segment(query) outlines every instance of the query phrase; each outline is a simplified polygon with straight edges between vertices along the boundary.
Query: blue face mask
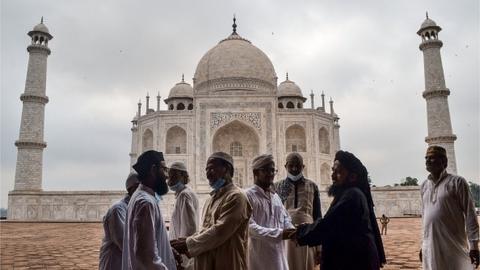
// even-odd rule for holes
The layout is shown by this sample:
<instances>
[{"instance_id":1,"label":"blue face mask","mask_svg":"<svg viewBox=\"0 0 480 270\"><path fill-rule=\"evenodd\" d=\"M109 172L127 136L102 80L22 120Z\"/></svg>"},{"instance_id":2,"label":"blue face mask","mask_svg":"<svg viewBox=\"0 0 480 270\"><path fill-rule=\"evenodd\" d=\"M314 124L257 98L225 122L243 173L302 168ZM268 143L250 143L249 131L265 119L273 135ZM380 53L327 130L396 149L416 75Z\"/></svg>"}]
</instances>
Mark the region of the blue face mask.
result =
<instances>
[{"instance_id":1,"label":"blue face mask","mask_svg":"<svg viewBox=\"0 0 480 270\"><path fill-rule=\"evenodd\" d=\"M157 202L158 203L163 200L162 196L157 194L155 191L154 196L155 194L155 198Z\"/></svg>"},{"instance_id":2,"label":"blue face mask","mask_svg":"<svg viewBox=\"0 0 480 270\"><path fill-rule=\"evenodd\" d=\"M294 182L295 182L302 178L304 176L302 175L304 174L300 173L297 175L293 175L287 172L287 174L288 178L292 180Z\"/></svg>"},{"instance_id":3,"label":"blue face mask","mask_svg":"<svg viewBox=\"0 0 480 270\"><path fill-rule=\"evenodd\" d=\"M218 179L214 182L213 183L209 183L211 187L214 191L216 191L220 188L225 184L225 179L221 178Z\"/></svg>"},{"instance_id":4,"label":"blue face mask","mask_svg":"<svg viewBox=\"0 0 480 270\"><path fill-rule=\"evenodd\" d=\"M181 191L185 186L185 185L181 182L180 181L175 184L176 185L169 186L170 190L174 191L175 192Z\"/></svg>"}]
</instances>

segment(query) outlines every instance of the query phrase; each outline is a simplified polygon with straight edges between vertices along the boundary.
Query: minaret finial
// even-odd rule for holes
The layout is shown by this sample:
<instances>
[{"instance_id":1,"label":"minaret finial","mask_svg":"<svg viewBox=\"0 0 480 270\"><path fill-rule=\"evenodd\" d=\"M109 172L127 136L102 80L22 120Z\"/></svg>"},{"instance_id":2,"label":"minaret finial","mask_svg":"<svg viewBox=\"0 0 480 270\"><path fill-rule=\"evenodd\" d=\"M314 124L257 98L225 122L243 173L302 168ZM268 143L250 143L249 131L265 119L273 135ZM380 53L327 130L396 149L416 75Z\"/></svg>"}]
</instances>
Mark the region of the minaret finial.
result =
<instances>
[{"instance_id":1,"label":"minaret finial","mask_svg":"<svg viewBox=\"0 0 480 270\"><path fill-rule=\"evenodd\" d=\"M288 72L286 72L286 81L290 80L289 79Z\"/></svg>"},{"instance_id":2,"label":"minaret finial","mask_svg":"<svg viewBox=\"0 0 480 270\"><path fill-rule=\"evenodd\" d=\"M236 31L237 26L236 23L236 18L234 13L233 18L233 26L232 24L233 30L232 34L237 34Z\"/></svg>"},{"instance_id":3,"label":"minaret finial","mask_svg":"<svg viewBox=\"0 0 480 270\"><path fill-rule=\"evenodd\" d=\"M428 11L426 11L426 19L429 19L428 15Z\"/></svg>"},{"instance_id":4,"label":"minaret finial","mask_svg":"<svg viewBox=\"0 0 480 270\"><path fill-rule=\"evenodd\" d=\"M184 81L184 74L182 72L182 84Z\"/></svg>"},{"instance_id":5,"label":"minaret finial","mask_svg":"<svg viewBox=\"0 0 480 270\"><path fill-rule=\"evenodd\" d=\"M43 24L43 15L41 18L41 24Z\"/></svg>"}]
</instances>

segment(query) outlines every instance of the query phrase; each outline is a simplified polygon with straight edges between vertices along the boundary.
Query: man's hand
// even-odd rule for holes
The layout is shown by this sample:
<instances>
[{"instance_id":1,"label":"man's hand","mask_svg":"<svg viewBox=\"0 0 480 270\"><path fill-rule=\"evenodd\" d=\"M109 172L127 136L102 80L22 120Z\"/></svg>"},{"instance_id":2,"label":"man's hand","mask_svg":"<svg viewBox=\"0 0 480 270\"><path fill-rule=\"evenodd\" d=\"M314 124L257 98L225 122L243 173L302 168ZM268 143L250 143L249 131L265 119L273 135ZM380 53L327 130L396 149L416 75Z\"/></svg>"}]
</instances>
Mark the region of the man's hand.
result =
<instances>
[{"instance_id":1,"label":"man's hand","mask_svg":"<svg viewBox=\"0 0 480 270\"><path fill-rule=\"evenodd\" d=\"M183 270L184 268L182 266L182 262L183 262L181 254L179 253L174 249L172 249L172 250L176 264L177 270Z\"/></svg>"},{"instance_id":2,"label":"man's hand","mask_svg":"<svg viewBox=\"0 0 480 270\"><path fill-rule=\"evenodd\" d=\"M419 259L421 263L422 261L422 249L420 249L419 254Z\"/></svg>"},{"instance_id":3,"label":"man's hand","mask_svg":"<svg viewBox=\"0 0 480 270\"><path fill-rule=\"evenodd\" d=\"M480 261L479 254L479 250L470 250L469 254L471 261L471 263L475 265L475 268L478 268Z\"/></svg>"},{"instance_id":4,"label":"man's hand","mask_svg":"<svg viewBox=\"0 0 480 270\"><path fill-rule=\"evenodd\" d=\"M180 239L172 240L170 242L171 245L178 253L188 255L186 256L191 257L188 251L188 249L186 243L186 238L178 238Z\"/></svg>"},{"instance_id":5,"label":"man's hand","mask_svg":"<svg viewBox=\"0 0 480 270\"><path fill-rule=\"evenodd\" d=\"M295 236L296 230L295 228L290 228L292 229L284 229L282 233L282 239L284 240L288 239L292 239Z\"/></svg>"}]
</instances>

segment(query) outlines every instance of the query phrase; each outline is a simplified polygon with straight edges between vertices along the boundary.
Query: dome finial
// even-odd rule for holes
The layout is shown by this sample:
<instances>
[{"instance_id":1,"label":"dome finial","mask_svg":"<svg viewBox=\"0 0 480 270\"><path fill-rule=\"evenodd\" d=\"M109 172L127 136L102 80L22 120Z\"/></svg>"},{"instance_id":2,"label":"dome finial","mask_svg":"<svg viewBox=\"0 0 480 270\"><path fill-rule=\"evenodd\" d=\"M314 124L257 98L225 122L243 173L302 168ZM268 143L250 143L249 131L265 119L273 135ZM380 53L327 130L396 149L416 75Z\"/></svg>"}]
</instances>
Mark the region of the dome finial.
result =
<instances>
[{"instance_id":1,"label":"dome finial","mask_svg":"<svg viewBox=\"0 0 480 270\"><path fill-rule=\"evenodd\" d=\"M234 13L233 18L233 23L232 28L233 26L233 30L232 34L237 34L236 31L236 26L237 28L236 22L236 18Z\"/></svg>"},{"instance_id":2,"label":"dome finial","mask_svg":"<svg viewBox=\"0 0 480 270\"><path fill-rule=\"evenodd\" d=\"M41 18L41 24L43 24L43 15Z\"/></svg>"},{"instance_id":3,"label":"dome finial","mask_svg":"<svg viewBox=\"0 0 480 270\"><path fill-rule=\"evenodd\" d=\"M186 82L184 80L184 74L182 72L182 83Z\"/></svg>"},{"instance_id":4,"label":"dome finial","mask_svg":"<svg viewBox=\"0 0 480 270\"><path fill-rule=\"evenodd\" d=\"M429 19L428 15L428 11L426 11L426 19Z\"/></svg>"},{"instance_id":5,"label":"dome finial","mask_svg":"<svg viewBox=\"0 0 480 270\"><path fill-rule=\"evenodd\" d=\"M289 79L288 72L286 72L286 81L290 80Z\"/></svg>"}]
</instances>

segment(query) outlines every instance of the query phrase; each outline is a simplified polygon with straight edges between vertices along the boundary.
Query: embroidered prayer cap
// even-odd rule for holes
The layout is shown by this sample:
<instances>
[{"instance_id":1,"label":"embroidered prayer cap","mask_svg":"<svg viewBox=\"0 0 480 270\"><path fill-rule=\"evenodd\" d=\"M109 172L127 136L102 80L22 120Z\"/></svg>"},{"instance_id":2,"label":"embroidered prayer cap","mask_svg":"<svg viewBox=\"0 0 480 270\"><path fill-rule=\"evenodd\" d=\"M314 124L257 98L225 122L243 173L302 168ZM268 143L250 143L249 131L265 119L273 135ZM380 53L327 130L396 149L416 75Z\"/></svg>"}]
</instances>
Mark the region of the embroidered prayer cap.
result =
<instances>
[{"instance_id":1,"label":"embroidered prayer cap","mask_svg":"<svg viewBox=\"0 0 480 270\"><path fill-rule=\"evenodd\" d=\"M293 153L288 154L286 158L286 163L293 161L295 159L296 159L303 164L303 158L300 154L296 152L291 152Z\"/></svg>"},{"instance_id":2,"label":"embroidered prayer cap","mask_svg":"<svg viewBox=\"0 0 480 270\"><path fill-rule=\"evenodd\" d=\"M427 148L426 155L431 154L439 156L447 157L447 154L445 148L442 147L437 145L432 145Z\"/></svg>"},{"instance_id":3,"label":"embroidered prayer cap","mask_svg":"<svg viewBox=\"0 0 480 270\"><path fill-rule=\"evenodd\" d=\"M126 186L126 190L128 190L132 187L139 183L138 176L138 174L136 173L130 173L128 177L127 178L125 185Z\"/></svg>"},{"instance_id":4,"label":"embroidered prayer cap","mask_svg":"<svg viewBox=\"0 0 480 270\"><path fill-rule=\"evenodd\" d=\"M258 156L252 160L252 169L255 170L265 167L265 166L274 162L273 157L271 154L265 154Z\"/></svg>"},{"instance_id":5,"label":"embroidered prayer cap","mask_svg":"<svg viewBox=\"0 0 480 270\"><path fill-rule=\"evenodd\" d=\"M170 169L174 169L180 171L187 172L187 169L184 163L182 162L173 162L170 167Z\"/></svg>"},{"instance_id":6,"label":"embroidered prayer cap","mask_svg":"<svg viewBox=\"0 0 480 270\"><path fill-rule=\"evenodd\" d=\"M160 165L160 161L164 161L163 153L154 150L150 150L141 154L138 158L136 163L132 166L135 171L141 176L143 176L147 175L152 165Z\"/></svg>"},{"instance_id":7,"label":"embroidered prayer cap","mask_svg":"<svg viewBox=\"0 0 480 270\"><path fill-rule=\"evenodd\" d=\"M213 159L219 159L229 164L232 168L233 170L233 157L228 154L224 152L216 152L212 154L211 154L208 160Z\"/></svg>"}]
</instances>

